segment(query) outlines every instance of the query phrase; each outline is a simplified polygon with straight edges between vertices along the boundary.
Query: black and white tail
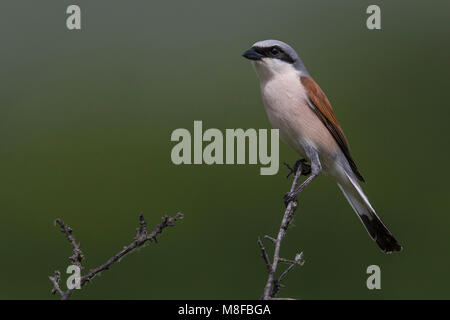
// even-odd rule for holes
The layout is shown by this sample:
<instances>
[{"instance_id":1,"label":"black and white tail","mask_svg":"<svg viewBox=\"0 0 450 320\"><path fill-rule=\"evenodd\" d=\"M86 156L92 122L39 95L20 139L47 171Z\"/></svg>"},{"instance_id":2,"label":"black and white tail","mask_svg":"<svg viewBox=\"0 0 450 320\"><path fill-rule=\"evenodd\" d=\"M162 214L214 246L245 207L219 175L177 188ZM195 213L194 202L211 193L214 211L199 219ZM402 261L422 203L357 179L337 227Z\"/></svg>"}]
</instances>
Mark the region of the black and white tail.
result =
<instances>
[{"instance_id":1,"label":"black and white tail","mask_svg":"<svg viewBox=\"0 0 450 320\"><path fill-rule=\"evenodd\" d=\"M367 199L358 183L355 179L347 174L349 183L345 184L338 184L339 188L341 189L349 203L357 214L371 237L376 242L383 252L390 253L402 250L402 247L383 223L374 210Z\"/></svg>"}]
</instances>

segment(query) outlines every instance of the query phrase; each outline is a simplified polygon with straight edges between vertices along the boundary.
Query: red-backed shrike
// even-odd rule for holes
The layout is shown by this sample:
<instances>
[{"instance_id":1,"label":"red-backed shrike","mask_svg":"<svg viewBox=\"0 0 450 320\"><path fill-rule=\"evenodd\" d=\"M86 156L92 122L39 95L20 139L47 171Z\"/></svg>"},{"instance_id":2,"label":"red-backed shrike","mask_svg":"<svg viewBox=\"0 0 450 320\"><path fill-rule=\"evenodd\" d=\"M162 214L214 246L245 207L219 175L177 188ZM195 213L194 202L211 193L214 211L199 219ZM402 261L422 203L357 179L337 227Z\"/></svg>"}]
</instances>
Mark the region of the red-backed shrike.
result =
<instances>
[{"instance_id":1,"label":"red-backed shrike","mask_svg":"<svg viewBox=\"0 0 450 320\"><path fill-rule=\"evenodd\" d=\"M351 156L349 146L345 136L334 114L330 103L324 93L308 72L295 50L285 43L277 40L264 40L256 43L242 55L251 60L259 77L262 96L269 120L274 127L279 129L281 139L303 157L308 159L311 164L311 175L292 193L287 194L287 199L292 199L318 175L323 172L334 179L372 238L385 253L403 250L401 246L380 219L363 192L358 181L365 182Z\"/></svg>"}]
</instances>

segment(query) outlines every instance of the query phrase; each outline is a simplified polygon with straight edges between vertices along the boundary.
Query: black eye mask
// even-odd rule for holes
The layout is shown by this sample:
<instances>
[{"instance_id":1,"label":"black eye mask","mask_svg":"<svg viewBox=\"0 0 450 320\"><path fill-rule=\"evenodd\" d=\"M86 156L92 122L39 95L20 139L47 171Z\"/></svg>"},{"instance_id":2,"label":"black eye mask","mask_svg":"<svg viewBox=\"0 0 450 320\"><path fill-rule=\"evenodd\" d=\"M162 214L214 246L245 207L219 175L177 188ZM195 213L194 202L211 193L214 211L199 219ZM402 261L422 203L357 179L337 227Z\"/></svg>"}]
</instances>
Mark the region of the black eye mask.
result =
<instances>
[{"instance_id":1,"label":"black eye mask","mask_svg":"<svg viewBox=\"0 0 450 320\"><path fill-rule=\"evenodd\" d=\"M258 53L268 58L273 58L281 60L291 64L295 62L294 59L287 54L278 46L273 46L271 47L262 47L264 48L258 47L254 47L253 49Z\"/></svg>"}]
</instances>

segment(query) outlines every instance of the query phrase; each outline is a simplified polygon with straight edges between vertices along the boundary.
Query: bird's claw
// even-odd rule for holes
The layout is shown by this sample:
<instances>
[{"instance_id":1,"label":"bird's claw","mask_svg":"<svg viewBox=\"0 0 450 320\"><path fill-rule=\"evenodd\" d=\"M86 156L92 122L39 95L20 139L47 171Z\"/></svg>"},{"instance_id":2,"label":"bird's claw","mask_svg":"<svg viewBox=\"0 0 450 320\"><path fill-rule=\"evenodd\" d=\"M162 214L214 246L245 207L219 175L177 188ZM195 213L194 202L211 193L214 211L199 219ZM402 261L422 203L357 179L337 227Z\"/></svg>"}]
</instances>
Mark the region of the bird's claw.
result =
<instances>
[{"instance_id":1,"label":"bird's claw","mask_svg":"<svg viewBox=\"0 0 450 320\"><path fill-rule=\"evenodd\" d=\"M287 192L284 196L283 198L285 206L287 207L291 201L295 201L296 199L297 194L294 192Z\"/></svg>"},{"instance_id":2,"label":"bird's claw","mask_svg":"<svg viewBox=\"0 0 450 320\"><path fill-rule=\"evenodd\" d=\"M287 175L286 174L286 178L288 178L293 174L295 174L298 168L299 164L300 159L299 161L298 159L292 168L288 163L284 162L284 164L288 169L289 171Z\"/></svg>"},{"instance_id":3,"label":"bird's claw","mask_svg":"<svg viewBox=\"0 0 450 320\"><path fill-rule=\"evenodd\" d=\"M311 165L307 163L305 159L302 159L302 175L306 176L310 174L311 174L312 170L311 169Z\"/></svg>"},{"instance_id":4,"label":"bird's claw","mask_svg":"<svg viewBox=\"0 0 450 320\"><path fill-rule=\"evenodd\" d=\"M284 163L289 170L289 172L286 177L287 178L288 178L293 174L295 175L300 165L302 170L301 174L307 176L305 175L309 175L311 172L311 165L307 163L306 159L301 159L296 161L293 167L292 167L287 163L286 162Z\"/></svg>"}]
</instances>

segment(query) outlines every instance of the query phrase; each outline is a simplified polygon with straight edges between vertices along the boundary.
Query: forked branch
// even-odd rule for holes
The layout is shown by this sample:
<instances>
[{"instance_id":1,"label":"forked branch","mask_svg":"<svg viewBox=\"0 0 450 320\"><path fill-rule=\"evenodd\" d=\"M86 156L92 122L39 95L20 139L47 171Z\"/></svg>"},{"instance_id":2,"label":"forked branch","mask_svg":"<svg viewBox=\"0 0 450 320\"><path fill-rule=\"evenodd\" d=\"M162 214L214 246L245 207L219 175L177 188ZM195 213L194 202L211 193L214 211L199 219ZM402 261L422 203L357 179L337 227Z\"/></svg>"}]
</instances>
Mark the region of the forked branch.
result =
<instances>
[{"instance_id":1,"label":"forked branch","mask_svg":"<svg viewBox=\"0 0 450 320\"><path fill-rule=\"evenodd\" d=\"M86 274L80 278L80 287L93 279L96 275L105 270L108 270L113 264L132 251L148 242L157 242L157 236L162 233L165 228L172 226L174 226L175 222L183 218L183 213L177 213L174 217L165 216L162 218L162 222L155 227L151 233L147 232L147 225L142 212L139 217L139 228L136 229L136 235L133 241L112 257L103 264L91 270ZM60 219L56 219L54 223L59 225L61 232L65 234L67 239L71 245L73 250L73 255L69 258L72 264L78 266L82 271L83 267L82 265L83 255L80 246L76 241L72 234L72 229L68 226ZM61 300L68 300L75 289L67 289L65 292L60 286L61 273L57 270L54 274L55 275L48 277L53 284L52 295L57 293L61 296Z\"/></svg>"},{"instance_id":2,"label":"forked branch","mask_svg":"<svg viewBox=\"0 0 450 320\"><path fill-rule=\"evenodd\" d=\"M297 265L303 265L303 253L301 252L297 253L293 260L280 258L281 243L286 234L288 228L293 219L298 203L296 199L292 199L287 202L285 210L277 237L273 238L267 235L263 238L270 240L274 245L274 255L273 253L272 263L261 239L258 239L258 244L268 272L268 276L262 297L263 300L284 300L290 298L277 298L276 296L283 286L282 281L293 268ZM310 172L310 166L303 160L299 160L293 168L286 164L286 165L291 171L287 177L294 173L293 182L289 192L293 192L296 188L301 175L308 175ZM285 270L276 278L275 276L280 262L288 264Z\"/></svg>"}]
</instances>

